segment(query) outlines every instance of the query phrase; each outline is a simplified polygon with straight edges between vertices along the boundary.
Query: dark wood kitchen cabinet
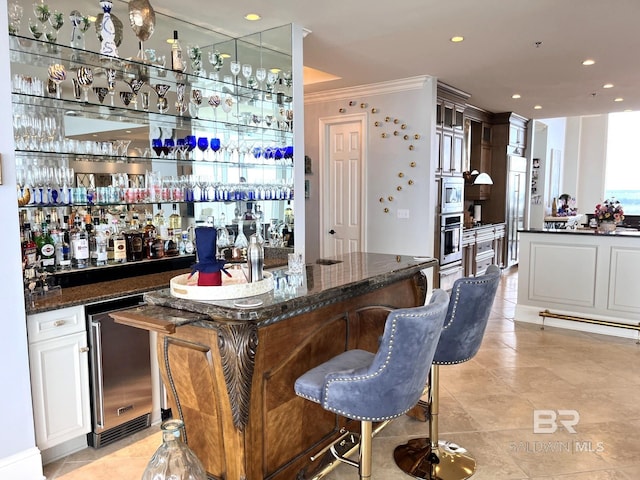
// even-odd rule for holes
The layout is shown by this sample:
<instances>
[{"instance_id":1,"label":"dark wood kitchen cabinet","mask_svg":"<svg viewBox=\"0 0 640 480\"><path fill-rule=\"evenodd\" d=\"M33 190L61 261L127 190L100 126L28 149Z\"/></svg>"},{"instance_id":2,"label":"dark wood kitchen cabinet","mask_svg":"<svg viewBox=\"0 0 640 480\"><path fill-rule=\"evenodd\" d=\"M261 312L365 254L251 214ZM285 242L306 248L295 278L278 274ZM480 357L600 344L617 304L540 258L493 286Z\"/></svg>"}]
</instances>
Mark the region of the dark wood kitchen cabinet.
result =
<instances>
[{"instance_id":1,"label":"dark wood kitchen cabinet","mask_svg":"<svg viewBox=\"0 0 640 480\"><path fill-rule=\"evenodd\" d=\"M464 127L464 113L469 94L445 84L439 83L438 88L436 108L436 139L440 142L439 149L438 163L436 169L436 175L461 175L466 168L464 160L465 156Z\"/></svg>"}]
</instances>

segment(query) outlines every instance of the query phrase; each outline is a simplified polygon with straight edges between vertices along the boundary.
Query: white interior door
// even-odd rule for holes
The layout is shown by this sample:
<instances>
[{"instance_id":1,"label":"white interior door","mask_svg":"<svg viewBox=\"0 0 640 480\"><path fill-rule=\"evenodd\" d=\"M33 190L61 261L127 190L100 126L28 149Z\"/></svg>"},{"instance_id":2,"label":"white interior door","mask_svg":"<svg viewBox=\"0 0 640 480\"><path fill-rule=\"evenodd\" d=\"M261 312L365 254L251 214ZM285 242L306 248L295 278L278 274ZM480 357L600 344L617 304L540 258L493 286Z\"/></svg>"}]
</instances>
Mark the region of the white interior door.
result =
<instances>
[{"instance_id":1,"label":"white interior door","mask_svg":"<svg viewBox=\"0 0 640 480\"><path fill-rule=\"evenodd\" d=\"M363 228L363 169L363 120L347 121L343 120L339 123L327 123L325 130L326 137L325 172L328 176L323 184L323 228L321 235L323 242L322 256L331 256L360 251L364 249Z\"/></svg>"}]
</instances>

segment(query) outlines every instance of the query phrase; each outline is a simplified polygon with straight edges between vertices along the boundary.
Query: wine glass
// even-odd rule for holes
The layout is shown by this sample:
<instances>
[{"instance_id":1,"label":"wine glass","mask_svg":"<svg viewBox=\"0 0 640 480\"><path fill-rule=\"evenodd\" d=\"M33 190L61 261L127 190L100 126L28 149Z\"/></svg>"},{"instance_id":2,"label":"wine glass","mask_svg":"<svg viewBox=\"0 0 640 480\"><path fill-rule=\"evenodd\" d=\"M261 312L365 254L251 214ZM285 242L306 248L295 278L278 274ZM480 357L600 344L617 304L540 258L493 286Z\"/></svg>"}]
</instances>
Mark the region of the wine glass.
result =
<instances>
[{"instance_id":1,"label":"wine glass","mask_svg":"<svg viewBox=\"0 0 640 480\"><path fill-rule=\"evenodd\" d=\"M48 76L49 80L55 84L56 94L56 98L61 99L61 92L60 85L66 78L66 70L63 64L53 64L48 67Z\"/></svg>"},{"instance_id":2,"label":"wine glass","mask_svg":"<svg viewBox=\"0 0 640 480\"><path fill-rule=\"evenodd\" d=\"M252 73L252 65L250 64L242 64L241 71L242 75L245 79L245 85L249 86L248 85L248 80Z\"/></svg>"},{"instance_id":3,"label":"wine glass","mask_svg":"<svg viewBox=\"0 0 640 480\"><path fill-rule=\"evenodd\" d=\"M172 157L175 151L175 142L173 138L166 138L165 140L164 138L163 148L163 152L167 158Z\"/></svg>"},{"instance_id":4,"label":"wine glass","mask_svg":"<svg viewBox=\"0 0 640 480\"><path fill-rule=\"evenodd\" d=\"M206 158L205 152L208 150L209 146L209 141L207 137L198 137L197 140L197 145L198 149L202 152L202 160L205 160Z\"/></svg>"},{"instance_id":5,"label":"wine glass","mask_svg":"<svg viewBox=\"0 0 640 480\"><path fill-rule=\"evenodd\" d=\"M157 84L153 86L158 97L157 106L160 113L165 113L168 108L168 103L166 97L166 95L170 88L170 85L166 84Z\"/></svg>"},{"instance_id":6,"label":"wine glass","mask_svg":"<svg viewBox=\"0 0 640 480\"><path fill-rule=\"evenodd\" d=\"M38 40L42 37L43 33L43 31L42 24L29 18L29 30L34 38Z\"/></svg>"},{"instance_id":7,"label":"wine glass","mask_svg":"<svg viewBox=\"0 0 640 480\"><path fill-rule=\"evenodd\" d=\"M181 116L185 112L189 105L185 101L185 95L186 83L176 83L176 99L175 106L177 113Z\"/></svg>"},{"instance_id":8,"label":"wine glass","mask_svg":"<svg viewBox=\"0 0 640 480\"><path fill-rule=\"evenodd\" d=\"M202 56L202 52L201 48L197 45L187 45L187 53L189 58L191 62L191 68L194 76L205 76L206 74L203 68Z\"/></svg>"},{"instance_id":9,"label":"wine glass","mask_svg":"<svg viewBox=\"0 0 640 480\"><path fill-rule=\"evenodd\" d=\"M267 76L267 73L265 68L257 68L255 74L257 82L258 81L260 90L261 89L262 91L264 88L263 84Z\"/></svg>"},{"instance_id":10,"label":"wine glass","mask_svg":"<svg viewBox=\"0 0 640 480\"><path fill-rule=\"evenodd\" d=\"M234 60L230 62L230 71L234 78L234 84L237 84L237 76L240 72L241 70L241 66L239 62Z\"/></svg>"},{"instance_id":11,"label":"wine glass","mask_svg":"<svg viewBox=\"0 0 640 480\"><path fill-rule=\"evenodd\" d=\"M194 118L198 118L199 114L199 109L203 102L203 95L202 90L198 89L192 89L190 98L189 111L190 115Z\"/></svg>"},{"instance_id":12,"label":"wine glass","mask_svg":"<svg viewBox=\"0 0 640 480\"><path fill-rule=\"evenodd\" d=\"M212 66L214 70L209 75L210 79L214 80L218 80L219 76L219 72L223 65L224 59L218 50L215 50L208 53L209 62Z\"/></svg>"},{"instance_id":13,"label":"wine glass","mask_svg":"<svg viewBox=\"0 0 640 480\"><path fill-rule=\"evenodd\" d=\"M232 110L234 103L233 97L229 94L225 95L224 101L221 104L223 110L226 114L227 118L227 123L229 120L229 112Z\"/></svg>"},{"instance_id":14,"label":"wine glass","mask_svg":"<svg viewBox=\"0 0 640 480\"><path fill-rule=\"evenodd\" d=\"M185 136L185 142L187 146L185 153L185 158L190 155L192 151L196 148L197 144L197 140L195 135L189 135Z\"/></svg>"},{"instance_id":15,"label":"wine glass","mask_svg":"<svg viewBox=\"0 0 640 480\"><path fill-rule=\"evenodd\" d=\"M221 97L216 93L215 93L210 96L208 100L208 104L212 107L214 114L214 121L217 121L217 108L220 106L221 102Z\"/></svg>"},{"instance_id":16,"label":"wine glass","mask_svg":"<svg viewBox=\"0 0 640 480\"><path fill-rule=\"evenodd\" d=\"M274 89L275 85L276 82L278 78L278 74L277 71L272 70L268 70L270 71L267 71L266 82L266 89L269 94L269 98Z\"/></svg>"},{"instance_id":17,"label":"wine glass","mask_svg":"<svg viewBox=\"0 0 640 480\"><path fill-rule=\"evenodd\" d=\"M214 137L210 139L210 148L214 153L214 161L218 161L219 159L218 152L220 151L221 147L221 142L220 138Z\"/></svg>"},{"instance_id":18,"label":"wine glass","mask_svg":"<svg viewBox=\"0 0 640 480\"><path fill-rule=\"evenodd\" d=\"M88 103L88 88L92 85L93 81L93 73L91 67L82 66L77 69L76 74L79 85L82 87L84 95L84 101Z\"/></svg>"},{"instance_id":19,"label":"wine glass","mask_svg":"<svg viewBox=\"0 0 640 480\"><path fill-rule=\"evenodd\" d=\"M107 86L108 92L110 96L110 103L113 108L114 102L115 88L116 80L117 73L115 69L111 68L107 68L106 71L107 82Z\"/></svg>"},{"instance_id":20,"label":"wine glass","mask_svg":"<svg viewBox=\"0 0 640 480\"><path fill-rule=\"evenodd\" d=\"M163 143L162 139L161 138L151 139L151 146L157 157L160 157L164 150Z\"/></svg>"}]
</instances>

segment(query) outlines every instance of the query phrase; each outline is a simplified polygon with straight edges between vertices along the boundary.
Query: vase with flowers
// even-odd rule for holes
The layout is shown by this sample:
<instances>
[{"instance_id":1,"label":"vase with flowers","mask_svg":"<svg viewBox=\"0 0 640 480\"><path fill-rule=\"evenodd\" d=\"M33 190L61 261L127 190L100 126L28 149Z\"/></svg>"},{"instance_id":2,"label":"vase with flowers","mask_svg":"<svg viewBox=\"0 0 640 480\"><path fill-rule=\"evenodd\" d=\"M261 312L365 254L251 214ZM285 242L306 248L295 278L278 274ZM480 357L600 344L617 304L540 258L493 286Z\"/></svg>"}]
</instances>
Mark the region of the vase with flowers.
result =
<instances>
[{"instance_id":1,"label":"vase with flowers","mask_svg":"<svg viewBox=\"0 0 640 480\"><path fill-rule=\"evenodd\" d=\"M598 232L603 233L611 233L615 231L616 225L624 220L624 211L620 202L613 197L606 200L596 206L594 216L598 225Z\"/></svg>"}]
</instances>

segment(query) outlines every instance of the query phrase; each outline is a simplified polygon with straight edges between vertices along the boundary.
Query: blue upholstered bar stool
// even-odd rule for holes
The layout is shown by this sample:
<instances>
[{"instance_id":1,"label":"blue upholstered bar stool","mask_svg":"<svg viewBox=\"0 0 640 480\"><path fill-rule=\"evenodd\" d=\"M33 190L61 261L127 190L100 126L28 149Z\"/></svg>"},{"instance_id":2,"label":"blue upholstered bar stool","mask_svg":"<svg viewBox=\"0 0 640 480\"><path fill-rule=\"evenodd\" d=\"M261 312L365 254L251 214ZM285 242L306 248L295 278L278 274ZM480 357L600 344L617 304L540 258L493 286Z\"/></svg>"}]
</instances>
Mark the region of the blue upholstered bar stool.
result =
<instances>
[{"instance_id":1,"label":"blue upholstered bar stool","mask_svg":"<svg viewBox=\"0 0 640 480\"><path fill-rule=\"evenodd\" d=\"M466 362L475 356L480 347L500 279L500 268L491 264L484 275L477 277L467 277L456 280L452 288L450 302L442 333L438 344L431 369L428 392L428 404L429 438L411 439L408 443L395 447L394 456L397 465L406 473L415 478L433 480L456 480L469 478L475 472L476 460L462 447L450 442L439 440L438 427L439 399L439 366Z\"/></svg>"},{"instance_id":2,"label":"blue upholstered bar stool","mask_svg":"<svg viewBox=\"0 0 640 480\"><path fill-rule=\"evenodd\" d=\"M428 305L418 307L393 310L387 316L383 333L377 353L356 349L346 351L300 376L295 383L296 395L320 404L325 409L345 417L361 422L358 463L336 454L336 459L359 468L360 480L371 479L372 422L383 422L402 415L414 406L423 393L448 306L449 295L441 290L435 290Z\"/></svg>"}]
</instances>

